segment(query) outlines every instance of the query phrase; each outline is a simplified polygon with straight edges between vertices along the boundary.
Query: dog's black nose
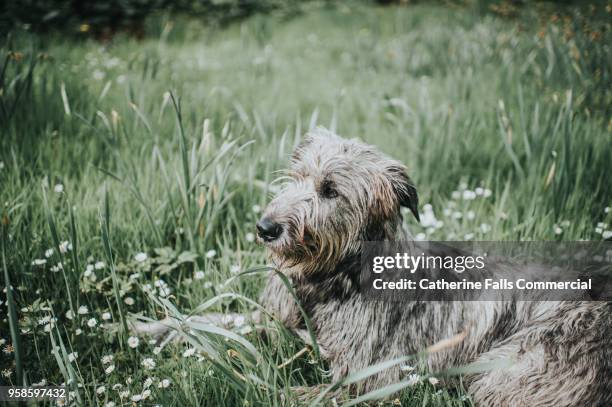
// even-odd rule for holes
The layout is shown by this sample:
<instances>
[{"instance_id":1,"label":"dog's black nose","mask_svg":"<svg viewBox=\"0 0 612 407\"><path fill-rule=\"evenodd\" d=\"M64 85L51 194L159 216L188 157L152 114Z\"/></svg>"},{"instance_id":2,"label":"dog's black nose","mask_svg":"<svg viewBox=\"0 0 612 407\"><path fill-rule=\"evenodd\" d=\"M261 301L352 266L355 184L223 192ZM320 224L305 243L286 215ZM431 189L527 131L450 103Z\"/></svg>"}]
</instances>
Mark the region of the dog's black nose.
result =
<instances>
[{"instance_id":1,"label":"dog's black nose","mask_svg":"<svg viewBox=\"0 0 612 407\"><path fill-rule=\"evenodd\" d=\"M283 230L282 226L274 221L268 217L263 217L256 225L258 236L266 242L270 242L275 240L282 234Z\"/></svg>"}]
</instances>

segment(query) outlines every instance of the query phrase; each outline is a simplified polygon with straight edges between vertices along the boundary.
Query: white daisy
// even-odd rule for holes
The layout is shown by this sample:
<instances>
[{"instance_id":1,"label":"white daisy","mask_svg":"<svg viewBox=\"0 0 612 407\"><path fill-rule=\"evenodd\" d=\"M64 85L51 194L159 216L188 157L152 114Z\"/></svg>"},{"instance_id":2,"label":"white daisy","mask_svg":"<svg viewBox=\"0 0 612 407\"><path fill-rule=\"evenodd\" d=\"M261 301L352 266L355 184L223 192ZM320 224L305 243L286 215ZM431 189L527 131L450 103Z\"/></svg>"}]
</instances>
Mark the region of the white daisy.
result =
<instances>
[{"instance_id":1,"label":"white daisy","mask_svg":"<svg viewBox=\"0 0 612 407\"><path fill-rule=\"evenodd\" d=\"M472 200L476 198L476 194L474 191L468 190L464 190L462 196L463 200Z\"/></svg>"},{"instance_id":2,"label":"white daisy","mask_svg":"<svg viewBox=\"0 0 612 407\"><path fill-rule=\"evenodd\" d=\"M411 386L415 385L421 382L421 377L417 374L411 374L408 376L407 383L410 387Z\"/></svg>"},{"instance_id":3,"label":"white daisy","mask_svg":"<svg viewBox=\"0 0 612 407\"><path fill-rule=\"evenodd\" d=\"M127 342L129 347L135 349L133 348L137 348L139 345L139 338L137 337L132 336L130 337L129 337Z\"/></svg>"},{"instance_id":4,"label":"white daisy","mask_svg":"<svg viewBox=\"0 0 612 407\"><path fill-rule=\"evenodd\" d=\"M67 241L64 241L60 243L59 248L60 252L64 254L71 250L72 250L72 245L71 243Z\"/></svg>"},{"instance_id":5,"label":"white daisy","mask_svg":"<svg viewBox=\"0 0 612 407\"><path fill-rule=\"evenodd\" d=\"M151 358L144 358L141 363L144 368L150 370L154 369L156 366L156 365L155 361Z\"/></svg>"}]
</instances>

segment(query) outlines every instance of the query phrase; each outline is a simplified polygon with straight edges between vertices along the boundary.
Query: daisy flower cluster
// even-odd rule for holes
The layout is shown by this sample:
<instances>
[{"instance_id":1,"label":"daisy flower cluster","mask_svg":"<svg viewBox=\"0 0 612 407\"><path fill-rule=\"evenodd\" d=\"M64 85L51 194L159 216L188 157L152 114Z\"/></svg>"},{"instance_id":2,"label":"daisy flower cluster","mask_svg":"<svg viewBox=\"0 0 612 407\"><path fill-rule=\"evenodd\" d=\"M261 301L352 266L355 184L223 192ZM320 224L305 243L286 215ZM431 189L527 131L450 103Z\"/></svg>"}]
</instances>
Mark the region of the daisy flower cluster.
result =
<instances>
[{"instance_id":1,"label":"daisy flower cluster","mask_svg":"<svg viewBox=\"0 0 612 407\"><path fill-rule=\"evenodd\" d=\"M74 264L74 245L69 241L63 239L58 246L40 250L42 255L30 262L31 273L63 284L63 272L78 276L78 292L71 292L71 302L52 298L40 298L30 305L21 309L20 327L23 334L39 341L46 339L57 342L61 337L66 353L58 345L54 348L59 356L77 372L97 365L101 374L95 382L95 388L82 382L78 374L76 387L69 383L70 392L67 399L58 401L59 405L77 405L85 392L95 395L100 405L113 406L155 403L156 395L171 386L174 378L164 376L164 363L160 365L160 360L177 357L185 363L198 363L209 378L213 377L215 371L206 352L190 345L172 342L163 345L133 335L123 339L120 333L121 318L116 303L116 293L125 313L143 313L141 306L150 303L149 296L177 301L173 294L178 283L185 286L182 290L199 287L213 294L229 292L237 274L244 270L239 256L234 264L226 263L228 257L219 258L216 250L211 249L200 255L187 251L180 252L167 246L147 251L136 251L125 261L117 261L112 265L106 260L90 256L83 263ZM248 335L254 329L243 317L237 316L222 321L225 327L241 335ZM42 385L58 384L58 377L41 371L34 381ZM9 378L14 376L15 366L2 366L1 376ZM2 349L8 354L14 351L8 339L1 339ZM104 345L91 349L91 341L98 341L105 337ZM46 290L38 289L37 294L43 296ZM113 274L117 276L116 287L113 283ZM262 209L254 206L253 213ZM64 189L56 188L60 194Z\"/></svg>"},{"instance_id":2,"label":"daisy flower cluster","mask_svg":"<svg viewBox=\"0 0 612 407\"><path fill-rule=\"evenodd\" d=\"M55 254L59 252L63 255L71 251L73 247L71 242L67 241L62 241L57 248L49 248L44 251L44 257L39 258L32 260L31 265L34 266L45 266L51 263L50 270L53 272L57 272L63 269L64 266L61 260L56 263L52 260Z\"/></svg>"},{"instance_id":3,"label":"daisy flower cluster","mask_svg":"<svg viewBox=\"0 0 612 407\"><path fill-rule=\"evenodd\" d=\"M607 240L612 239L612 206L605 206L603 216L604 220L596 223L595 234L600 235L602 239Z\"/></svg>"},{"instance_id":4,"label":"daisy flower cluster","mask_svg":"<svg viewBox=\"0 0 612 407\"><path fill-rule=\"evenodd\" d=\"M452 192L450 197L441 212L436 213L432 204L427 203L422 206L420 213L420 225L422 229L414 235L415 240L473 240L477 238L484 238L492 229L490 224L477 218L477 213L488 212L492 207L491 199L493 191L482 184L472 189L468 188L467 182L461 182L456 190ZM407 209L403 208L404 218L408 217ZM505 215L503 213L499 215L503 219Z\"/></svg>"}]
</instances>

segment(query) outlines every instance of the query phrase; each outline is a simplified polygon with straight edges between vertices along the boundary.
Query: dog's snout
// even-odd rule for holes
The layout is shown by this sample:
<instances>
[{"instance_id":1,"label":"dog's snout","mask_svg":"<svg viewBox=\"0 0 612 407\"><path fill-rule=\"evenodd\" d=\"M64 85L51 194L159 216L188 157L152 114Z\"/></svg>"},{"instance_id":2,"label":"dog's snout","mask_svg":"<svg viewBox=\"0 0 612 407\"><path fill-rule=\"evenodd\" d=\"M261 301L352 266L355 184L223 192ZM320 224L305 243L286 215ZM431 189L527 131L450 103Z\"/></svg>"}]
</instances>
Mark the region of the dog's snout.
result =
<instances>
[{"instance_id":1,"label":"dog's snout","mask_svg":"<svg viewBox=\"0 0 612 407\"><path fill-rule=\"evenodd\" d=\"M256 225L258 236L266 242L270 242L275 240L282 234L283 230L282 225L273 221L270 217L263 217Z\"/></svg>"}]
</instances>

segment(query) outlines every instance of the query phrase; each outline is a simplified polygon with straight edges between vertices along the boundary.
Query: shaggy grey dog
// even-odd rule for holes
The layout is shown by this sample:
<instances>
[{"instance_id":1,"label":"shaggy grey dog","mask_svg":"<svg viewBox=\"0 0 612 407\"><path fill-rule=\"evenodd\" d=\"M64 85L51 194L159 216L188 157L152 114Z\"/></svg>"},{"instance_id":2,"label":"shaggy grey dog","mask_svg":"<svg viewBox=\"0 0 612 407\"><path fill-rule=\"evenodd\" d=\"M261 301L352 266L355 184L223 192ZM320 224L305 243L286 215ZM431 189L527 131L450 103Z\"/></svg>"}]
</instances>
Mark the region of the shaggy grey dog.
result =
<instances>
[{"instance_id":1,"label":"shaggy grey dog","mask_svg":"<svg viewBox=\"0 0 612 407\"><path fill-rule=\"evenodd\" d=\"M521 302L517 301L461 302L417 302L401 303L365 300L360 292L359 280L361 247L363 241L392 241L410 239L402 227L401 206L407 206L418 219L418 203L416 191L401 163L385 156L372 147L354 140L345 140L323 129L318 129L306 137L293 155L289 182L268 206L257 225L259 240L265 244L276 267L292 279L297 297L311 320L322 355L329 360L334 380L373 364L422 351L434 344L448 342L427 356L427 368L433 372L472 362L512 361L511 365L467 377L467 389L477 405L496 406L555 406L602 405L612 403L612 319L611 304L607 302ZM275 274L270 276L261 298L262 305L305 340L309 341L302 316L293 298ZM402 380L402 371L397 367L372 376L354 388L353 392L369 391Z\"/></svg>"},{"instance_id":2,"label":"shaggy grey dog","mask_svg":"<svg viewBox=\"0 0 612 407\"><path fill-rule=\"evenodd\" d=\"M360 290L360 259L364 241L405 241L411 238L403 229L400 207L405 206L418 218L417 193L402 164L380 153L373 147L354 140L343 139L322 128L306 136L293 155L288 181L280 193L271 201L257 225L259 241L265 245L276 268L291 279L297 298L311 321L322 356L328 360L335 380L379 362L417 353L428 349L425 365L431 373L473 362L482 362L494 368L483 373L468 375L463 383L478 406L579 406L610 405L612 401L612 304L608 302L565 301L499 301L397 302L367 300ZM272 273L260 300L267 310L305 341L311 341L298 306L277 274ZM362 393L405 379L397 366L368 378L349 389L352 393ZM177 323L167 319L160 324L134 324L136 332L158 335ZM198 317L206 322L221 323L223 315L210 315ZM250 317L258 323L261 316L256 313ZM501 368L497 361L512 361Z\"/></svg>"}]
</instances>

